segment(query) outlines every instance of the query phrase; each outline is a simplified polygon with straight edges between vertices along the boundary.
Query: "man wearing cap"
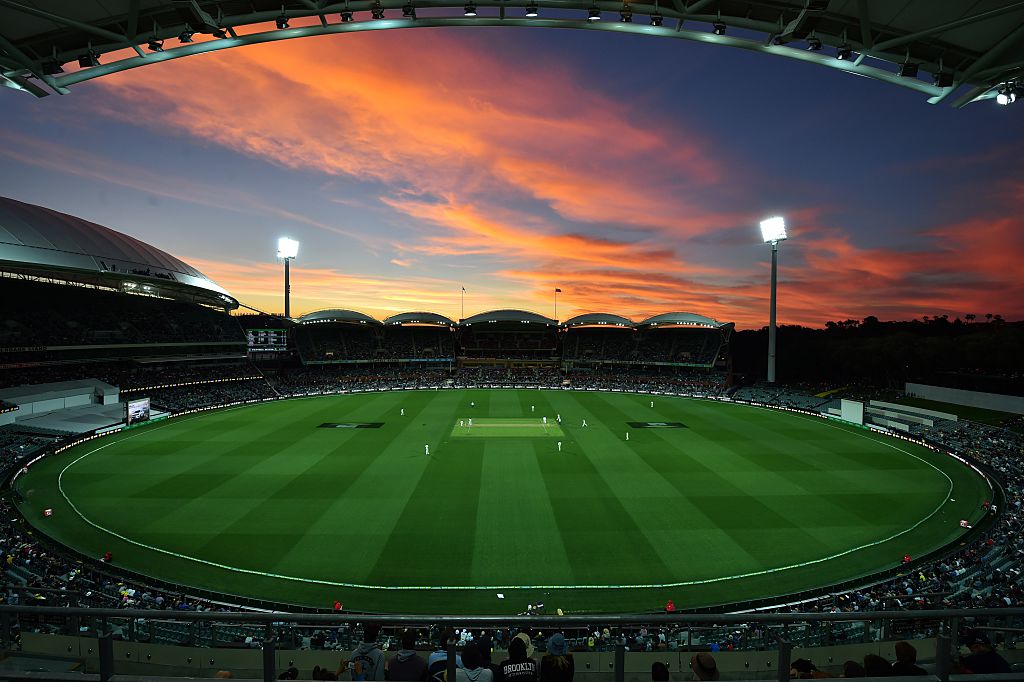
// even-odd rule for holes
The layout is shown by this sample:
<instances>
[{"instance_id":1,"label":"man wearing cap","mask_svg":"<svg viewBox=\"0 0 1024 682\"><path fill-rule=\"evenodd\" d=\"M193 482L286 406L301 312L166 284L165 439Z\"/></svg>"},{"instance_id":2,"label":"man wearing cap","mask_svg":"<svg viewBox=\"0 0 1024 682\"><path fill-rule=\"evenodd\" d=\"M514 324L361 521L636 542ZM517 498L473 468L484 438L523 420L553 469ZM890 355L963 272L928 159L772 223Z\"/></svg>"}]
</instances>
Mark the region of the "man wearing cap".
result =
<instances>
[{"instance_id":1,"label":"man wearing cap","mask_svg":"<svg viewBox=\"0 0 1024 682\"><path fill-rule=\"evenodd\" d=\"M574 675L574 660L572 655L568 653L568 645L562 633L555 633L547 640L546 645L547 654L541 659L540 678L543 682L571 682Z\"/></svg>"},{"instance_id":2,"label":"man wearing cap","mask_svg":"<svg viewBox=\"0 0 1024 682\"><path fill-rule=\"evenodd\" d=\"M690 667L693 672L693 679L701 681L718 680L720 675L717 666L716 661L710 653L699 653L690 658Z\"/></svg>"},{"instance_id":3,"label":"man wearing cap","mask_svg":"<svg viewBox=\"0 0 1024 682\"><path fill-rule=\"evenodd\" d=\"M975 630L967 632L964 643L971 651L970 655L961 657L959 664L960 672L969 674L1010 673L1011 669L1007 661L994 650L988 637L984 634Z\"/></svg>"}]
</instances>

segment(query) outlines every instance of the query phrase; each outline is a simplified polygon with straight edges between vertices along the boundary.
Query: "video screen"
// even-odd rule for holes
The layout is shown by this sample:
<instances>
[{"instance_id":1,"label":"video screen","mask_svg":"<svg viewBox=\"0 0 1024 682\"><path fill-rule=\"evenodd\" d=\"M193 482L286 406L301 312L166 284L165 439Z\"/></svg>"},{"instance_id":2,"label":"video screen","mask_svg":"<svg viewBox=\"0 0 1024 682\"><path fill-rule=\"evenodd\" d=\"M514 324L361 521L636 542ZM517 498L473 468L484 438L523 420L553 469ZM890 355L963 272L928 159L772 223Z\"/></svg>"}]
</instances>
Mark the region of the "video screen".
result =
<instances>
[{"instance_id":1,"label":"video screen","mask_svg":"<svg viewBox=\"0 0 1024 682\"><path fill-rule=\"evenodd\" d=\"M127 416L126 420L129 425L148 420L150 419L150 400L147 398L128 401L126 407Z\"/></svg>"}]
</instances>

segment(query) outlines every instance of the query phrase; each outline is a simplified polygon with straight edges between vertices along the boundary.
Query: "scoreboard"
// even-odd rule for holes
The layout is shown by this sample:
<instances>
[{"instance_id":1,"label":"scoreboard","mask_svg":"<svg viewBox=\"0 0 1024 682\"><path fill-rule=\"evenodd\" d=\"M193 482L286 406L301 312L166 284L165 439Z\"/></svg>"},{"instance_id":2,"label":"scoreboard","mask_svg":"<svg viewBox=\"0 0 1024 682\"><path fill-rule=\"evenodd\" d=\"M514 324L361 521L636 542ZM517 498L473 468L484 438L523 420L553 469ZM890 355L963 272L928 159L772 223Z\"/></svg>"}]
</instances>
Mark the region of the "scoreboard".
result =
<instances>
[{"instance_id":1,"label":"scoreboard","mask_svg":"<svg viewBox=\"0 0 1024 682\"><path fill-rule=\"evenodd\" d=\"M249 352L275 351L286 351L288 344L288 329L246 329L248 345Z\"/></svg>"}]
</instances>

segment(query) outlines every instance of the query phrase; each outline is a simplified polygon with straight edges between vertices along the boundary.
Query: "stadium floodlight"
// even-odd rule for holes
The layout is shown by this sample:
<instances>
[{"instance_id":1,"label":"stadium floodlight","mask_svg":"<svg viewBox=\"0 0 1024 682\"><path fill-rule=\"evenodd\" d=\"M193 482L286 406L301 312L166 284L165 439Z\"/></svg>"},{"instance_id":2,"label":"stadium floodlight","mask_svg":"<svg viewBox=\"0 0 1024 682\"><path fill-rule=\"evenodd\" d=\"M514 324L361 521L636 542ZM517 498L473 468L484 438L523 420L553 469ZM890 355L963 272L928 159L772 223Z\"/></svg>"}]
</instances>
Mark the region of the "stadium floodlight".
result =
<instances>
[{"instance_id":1,"label":"stadium floodlight","mask_svg":"<svg viewBox=\"0 0 1024 682\"><path fill-rule=\"evenodd\" d=\"M531 2L527 7L525 16L531 18L538 17L538 8L535 3Z\"/></svg>"},{"instance_id":2,"label":"stadium floodlight","mask_svg":"<svg viewBox=\"0 0 1024 682\"><path fill-rule=\"evenodd\" d=\"M774 216L761 221L760 225L763 241L771 245L772 249L771 283L770 294L769 328L767 382L770 386L775 383L776 336L777 271L778 265L778 243L788 238L787 237L784 217Z\"/></svg>"},{"instance_id":3,"label":"stadium floodlight","mask_svg":"<svg viewBox=\"0 0 1024 682\"><path fill-rule=\"evenodd\" d=\"M600 20L601 16L600 9L594 7L589 10L588 15L588 21L594 22Z\"/></svg>"},{"instance_id":4,"label":"stadium floodlight","mask_svg":"<svg viewBox=\"0 0 1024 682\"><path fill-rule=\"evenodd\" d=\"M476 17L477 15L476 5L472 3L467 3L464 8L464 16L469 17Z\"/></svg>"},{"instance_id":5,"label":"stadium floodlight","mask_svg":"<svg viewBox=\"0 0 1024 682\"><path fill-rule=\"evenodd\" d=\"M282 14L276 18L276 25L277 29L282 30L289 28L289 18L284 14Z\"/></svg>"},{"instance_id":6,"label":"stadium floodlight","mask_svg":"<svg viewBox=\"0 0 1024 682\"><path fill-rule=\"evenodd\" d=\"M783 240L787 238L785 223L784 217L779 216L774 216L759 222L764 243L772 243Z\"/></svg>"},{"instance_id":7,"label":"stadium floodlight","mask_svg":"<svg viewBox=\"0 0 1024 682\"><path fill-rule=\"evenodd\" d=\"M848 60L852 59L852 48L848 45L845 44L837 48L836 58L839 60Z\"/></svg>"},{"instance_id":8,"label":"stadium floodlight","mask_svg":"<svg viewBox=\"0 0 1024 682\"><path fill-rule=\"evenodd\" d=\"M284 316L290 319L290 261L297 256L299 245L298 241L285 237L281 237L278 241L277 258L284 260L284 297L285 307Z\"/></svg>"},{"instance_id":9,"label":"stadium floodlight","mask_svg":"<svg viewBox=\"0 0 1024 682\"><path fill-rule=\"evenodd\" d=\"M659 27L663 25L663 15L656 12L650 16L650 25L652 26Z\"/></svg>"},{"instance_id":10,"label":"stadium floodlight","mask_svg":"<svg viewBox=\"0 0 1024 682\"><path fill-rule=\"evenodd\" d=\"M277 257L283 259L292 259L297 256L299 245L298 241L285 237L281 237L278 241L278 246Z\"/></svg>"},{"instance_id":11,"label":"stadium floodlight","mask_svg":"<svg viewBox=\"0 0 1024 682\"><path fill-rule=\"evenodd\" d=\"M1000 88L996 96L996 100L997 104L1004 106L1014 103L1016 99L1016 91L1008 84Z\"/></svg>"}]
</instances>

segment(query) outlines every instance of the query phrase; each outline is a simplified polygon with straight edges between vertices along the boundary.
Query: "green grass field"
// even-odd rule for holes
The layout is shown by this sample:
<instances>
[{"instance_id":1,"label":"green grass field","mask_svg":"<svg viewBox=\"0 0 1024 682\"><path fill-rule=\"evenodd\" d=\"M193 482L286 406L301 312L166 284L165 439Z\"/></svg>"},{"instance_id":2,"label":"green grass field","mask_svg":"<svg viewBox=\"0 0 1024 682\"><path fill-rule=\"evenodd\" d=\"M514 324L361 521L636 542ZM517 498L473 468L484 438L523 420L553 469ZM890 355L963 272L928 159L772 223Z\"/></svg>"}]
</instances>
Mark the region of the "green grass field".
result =
<instances>
[{"instance_id":1,"label":"green grass field","mask_svg":"<svg viewBox=\"0 0 1024 682\"><path fill-rule=\"evenodd\" d=\"M986 483L962 464L925 448L803 415L710 401L599 392L516 390L444 390L388 392L291 400L209 412L161 422L89 442L39 462L17 481L26 518L49 536L92 556L112 551L115 565L175 582L241 595L326 608L337 598L352 610L419 613L512 613L537 600L573 613L658 609L670 597L682 608L731 602L823 586L894 566L906 552L916 556L957 539L960 518L978 519Z\"/></svg>"}]
</instances>

